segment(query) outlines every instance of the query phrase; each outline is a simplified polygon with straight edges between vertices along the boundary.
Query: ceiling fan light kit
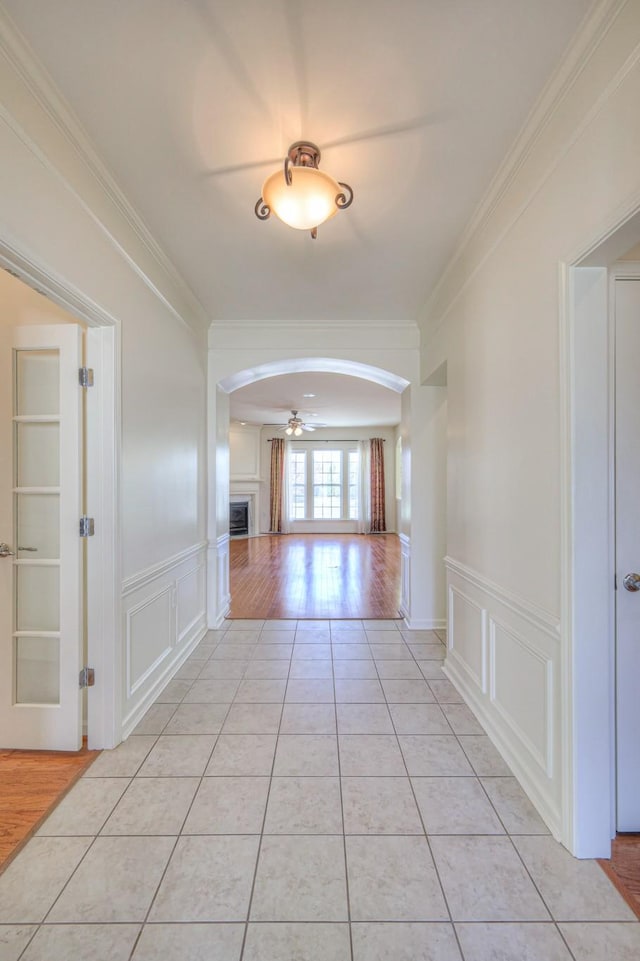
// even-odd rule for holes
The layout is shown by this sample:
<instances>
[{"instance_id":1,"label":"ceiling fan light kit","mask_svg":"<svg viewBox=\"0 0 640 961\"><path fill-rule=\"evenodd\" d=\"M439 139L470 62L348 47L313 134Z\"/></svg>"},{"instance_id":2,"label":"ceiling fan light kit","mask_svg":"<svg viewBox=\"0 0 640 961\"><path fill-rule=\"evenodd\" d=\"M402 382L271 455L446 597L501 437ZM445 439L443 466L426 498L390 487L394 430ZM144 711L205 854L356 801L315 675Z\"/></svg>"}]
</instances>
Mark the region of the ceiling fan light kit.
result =
<instances>
[{"instance_id":1,"label":"ceiling fan light kit","mask_svg":"<svg viewBox=\"0 0 640 961\"><path fill-rule=\"evenodd\" d=\"M288 421L287 425L283 428L285 433L289 436L293 436L298 437L302 435L303 431L314 431L316 428L305 424L303 420L298 415L298 410L291 410L292 416Z\"/></svg>"},{"instance_id":2,"label":"ceiling fan light kit","mask_svg":"<svg viewBox=\"0 0 640 961\"><path fill-rule=\"evenodd\" d=\"M319 148L311 142L299 141L291 145L284 163L284 171L271 174L264 182L261 195L254 208L259 220L267 220L272 212L284 223L296 229L310 230L312 239L316 239L318 226L333 217L339 210L348 208L353 200L353 189L347 184L336 180L318 167L321 155Z\"/></svg>"}]
</instances>

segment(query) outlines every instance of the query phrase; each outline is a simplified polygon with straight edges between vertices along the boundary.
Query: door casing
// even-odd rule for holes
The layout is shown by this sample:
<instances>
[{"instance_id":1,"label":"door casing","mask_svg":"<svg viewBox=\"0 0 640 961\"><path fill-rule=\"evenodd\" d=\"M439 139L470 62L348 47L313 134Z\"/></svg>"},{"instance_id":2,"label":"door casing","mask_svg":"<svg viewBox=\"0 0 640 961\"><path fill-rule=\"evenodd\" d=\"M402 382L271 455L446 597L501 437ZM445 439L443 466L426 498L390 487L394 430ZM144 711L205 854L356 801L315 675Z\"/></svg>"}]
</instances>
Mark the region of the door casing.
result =
<instances>
[{"instance_id":1,"label":"door casing","mask_svg":"<svg viewBox=\"0 0 640 961\"><path fill-rule=\"evenodd\" d=\"M87 579L88 663L96 671L96 685L89 690L87 720L88 748L114 748L121 740L121 609L120 466L121 432L120 399L121 395L120 328L116 319L75 289L6 242L0 240L0 266L86 324L87 364L95 371L95 386L88 390L86 414L87 465L86 470L88 513L95 518L96 535L87 542Z\"/></svg>"}]
</instances>

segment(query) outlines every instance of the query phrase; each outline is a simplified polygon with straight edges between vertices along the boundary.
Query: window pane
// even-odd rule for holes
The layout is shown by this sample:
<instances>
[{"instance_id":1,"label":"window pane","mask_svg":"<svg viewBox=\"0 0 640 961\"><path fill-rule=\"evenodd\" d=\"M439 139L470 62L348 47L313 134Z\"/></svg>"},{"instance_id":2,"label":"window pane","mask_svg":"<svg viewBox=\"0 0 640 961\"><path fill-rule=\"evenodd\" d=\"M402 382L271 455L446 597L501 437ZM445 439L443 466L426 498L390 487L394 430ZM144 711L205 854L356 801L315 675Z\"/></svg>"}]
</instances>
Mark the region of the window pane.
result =
<instances>
[{"instance_id":1,"label":"window pane","mask_svg":"<svg viewBox=\"0 0 640 961\"><path fill-rule=\"evenodd\" d=\"M17 424L16 487L42 487L59 486L60 480L59 457L59 425L55 423L43 423L28 422Z\"/></svg>"},{"instance_id":2,"label":"window pane","mask_svg":"<svg viewBox=\"0 0 640 961\"><path fill-rule=\"evenodd\" d=\"M16 355L16 415L55 415L59 413L59 350L17 350Z\"/></svg>"},{"instance_id":3,"label":"window pane","mask_svg":"<svg viewBox=\"0 0 640 961\"><path fill-rule=\"evenodd\" d=\"M304 519L306 512L306 451L292 451L289 456L289 515L290 519Z\"/></svg>"},{"instance_id":4,"label":"window pane","mask_svg":"<svg viewBox=\"0 0 640 961\"><path fill-rule=\"evenodd\" d=\"M358 451L348 451L348 518L353 520L358 519L360 514L359 497L359 487L360 459Z\"/></svg>"},{"instance_id":5,"label":"window pane","mask_svg":"<svg viewBox=\"0 0 640 961\"><path fill-rule=\"evenodd\" d=\"M342 451L313 451L313 518L318 519L340 519L342 515Z\"/></svg>"},{"instance_id":6,"label":"window pane","mask_svg":"<svg viewBox=\"0 0 640 961\"><path fill-rule=\"evenodd\" d=\"M47 638L28 636L16 638L15 678L15 703L58 704L60 699L60 687L59 683L60 669L59 640L54 638Z\"/></svg>"}]
</instances>

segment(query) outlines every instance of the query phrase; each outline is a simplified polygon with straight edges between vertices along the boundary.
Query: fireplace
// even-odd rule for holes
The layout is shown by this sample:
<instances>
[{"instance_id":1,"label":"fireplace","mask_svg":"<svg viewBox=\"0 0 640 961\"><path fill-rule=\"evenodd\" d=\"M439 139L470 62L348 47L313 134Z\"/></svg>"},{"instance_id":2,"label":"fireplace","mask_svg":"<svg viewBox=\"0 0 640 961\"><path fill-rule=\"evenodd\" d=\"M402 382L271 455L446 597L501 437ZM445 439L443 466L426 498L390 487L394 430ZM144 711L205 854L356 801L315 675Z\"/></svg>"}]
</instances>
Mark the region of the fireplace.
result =
<instances>
[{"instance_id":1,"label":"fireplace","mask_svg":"<svg viewBox=\"0 0 640 961\"><path fill-rule=\"evenodd\" d=\"M232 501L229 506L230 530L230 536L246 536L249 532L249 501Z\"/></svg>"}]
</instances>

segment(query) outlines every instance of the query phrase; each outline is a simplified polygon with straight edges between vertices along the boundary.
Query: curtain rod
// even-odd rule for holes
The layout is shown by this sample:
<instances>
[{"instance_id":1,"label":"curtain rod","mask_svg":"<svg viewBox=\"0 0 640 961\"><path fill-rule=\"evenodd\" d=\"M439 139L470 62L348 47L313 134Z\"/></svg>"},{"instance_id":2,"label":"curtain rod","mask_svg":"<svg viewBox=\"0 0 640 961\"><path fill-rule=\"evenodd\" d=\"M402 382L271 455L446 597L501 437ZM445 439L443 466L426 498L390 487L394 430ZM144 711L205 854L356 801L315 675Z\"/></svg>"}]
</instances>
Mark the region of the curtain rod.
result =
<instances>
[{"instance_id":1,"label":"curtain rod","mask_svg":"<svg viewBox=\"0 0 640 961\"><path fill-rule=\"evenodd\" d=\"M310 442L321 443L359 443L361 439L332 439L316 438L318 439L310 438L296 438L296 441L289 441L292 443ZM271 443L273 440L280 439L289 439L287 438L268 438L267 442ZM380 438L383 442L386 442L386 438ZM374 438L365 438L370 440Z\"/></svg>"}]
</instances>

